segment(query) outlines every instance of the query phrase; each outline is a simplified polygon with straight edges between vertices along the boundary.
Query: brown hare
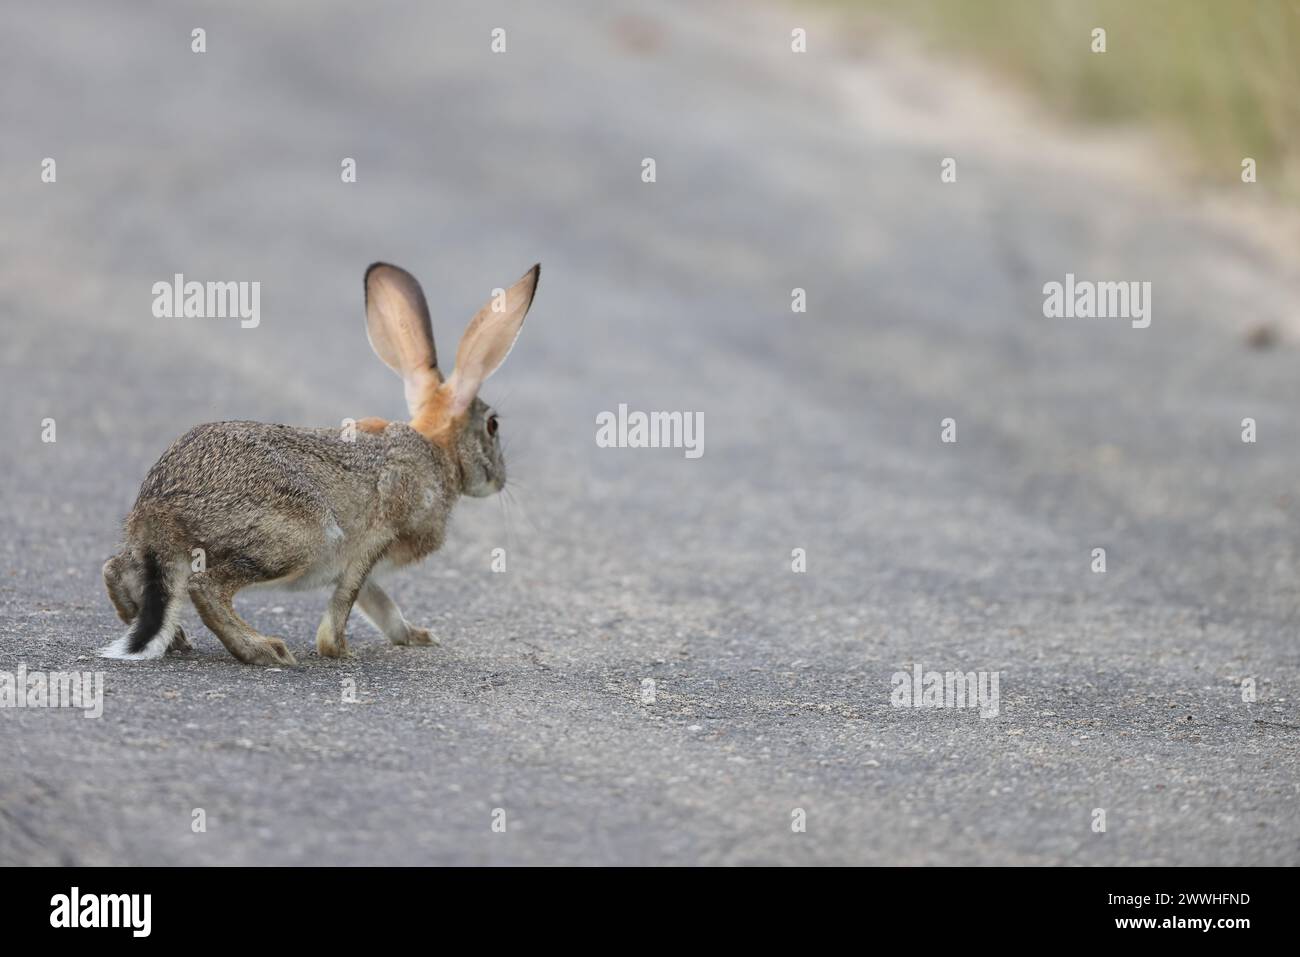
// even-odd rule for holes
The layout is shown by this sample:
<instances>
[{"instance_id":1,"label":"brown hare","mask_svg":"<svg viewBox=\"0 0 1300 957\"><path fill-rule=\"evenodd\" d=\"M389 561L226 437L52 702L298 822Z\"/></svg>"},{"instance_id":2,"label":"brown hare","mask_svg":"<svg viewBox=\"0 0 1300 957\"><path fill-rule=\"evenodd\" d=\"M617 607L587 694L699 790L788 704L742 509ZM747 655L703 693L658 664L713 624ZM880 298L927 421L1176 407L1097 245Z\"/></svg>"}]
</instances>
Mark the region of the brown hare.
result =
<instances>
[{"instance_id":1,"label":"brown hare","mask_svg":"<svg viewBox=\"0 0 1300 957\"><path fill-rule=\"evenodd\" d=\"M125 546L102 569L110 598L129 631L101 652L105 657L127 659L159 658L170 648L189 647L178 622L187 597L205 623L239 661L269 666L296 663L282 639L261 635L235 612L232 597L245 586L328 587L333 590L315 639L319 654L332 657L346 656L345 626L354 604L393 644L432 645L429 631L411 626L371 573L417 561L442 546L449 514L460 495L481 497L500 491L506 481L496 414L477 396L482 383L501 365L516 340L535 293L541 267L536 266L474 316L461 339L451 375L439 370L426 300L416 279L398 267L376 262L365 273L367 335L375 353L403 378L410 423L361 419L354 430L307 428L251 422L218 422L198 426L174 442L147 474L125 526Z\"/></svg>"}]
</instances>

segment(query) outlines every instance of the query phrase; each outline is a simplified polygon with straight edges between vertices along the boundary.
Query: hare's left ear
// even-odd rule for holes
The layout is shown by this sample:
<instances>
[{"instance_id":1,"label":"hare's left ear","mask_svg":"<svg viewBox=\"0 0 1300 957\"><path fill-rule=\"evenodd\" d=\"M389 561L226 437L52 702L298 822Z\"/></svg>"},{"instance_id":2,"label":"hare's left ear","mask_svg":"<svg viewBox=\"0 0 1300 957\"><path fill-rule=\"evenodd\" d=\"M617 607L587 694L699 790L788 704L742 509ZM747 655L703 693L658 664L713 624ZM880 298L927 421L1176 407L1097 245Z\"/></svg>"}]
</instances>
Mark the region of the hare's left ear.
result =
<instances>
[{"instance_id":1,"label":"hare's left ear","mask_svg":"<svg viewBox=\"0 0 1300 957\"><path fill-rule=\"evenodd\" d=\"M452 420L463 414L469 407L483 383L503 362L515 343L534 296L540 273L540 264L537 264L500 296L496 297L483 307L470 322L460 341L454 371L438 391L447 403L447 414Z\"/></svg>"},{"instance_id":2,"label":"hare's left ear","mask_svg":"<svg viewBox=\"0 0 1300 957\"><path fill-rule=\"evenodd\" d=\"M367 335L372 348L379 358L402 377L408 408L413 416L426 404L442 381L437 362L428 307L420 285L411 274L400 268L386 263L373 263L365 273Z\"/></svg>"}]
</instances>

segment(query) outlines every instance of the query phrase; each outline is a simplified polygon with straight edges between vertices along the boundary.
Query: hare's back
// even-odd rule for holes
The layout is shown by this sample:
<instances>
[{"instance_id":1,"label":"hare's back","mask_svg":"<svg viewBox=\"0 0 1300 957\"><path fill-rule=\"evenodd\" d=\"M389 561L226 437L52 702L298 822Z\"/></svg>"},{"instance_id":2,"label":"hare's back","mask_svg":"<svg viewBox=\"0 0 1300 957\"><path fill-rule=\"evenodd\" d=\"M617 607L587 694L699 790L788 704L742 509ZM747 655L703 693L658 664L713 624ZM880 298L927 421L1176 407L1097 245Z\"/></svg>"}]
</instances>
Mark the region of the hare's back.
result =
<instances>
[{"instance_id":1,"label":"hare's back","mask_svg":"<svg viewBox=\"0 0 1300 957\"><path fill-rule=\"evenodd\" d=\"M340 512L364 508L383 462L383 443L361 432L351 442L335 430L302 428L254 422L222 422L199 425L175 441L145 476L134 512L162 510L187 526L192 533L204 534L211 521L256 526L262 517L301 518L314 523Z\"/></svg>"}]
</instances>

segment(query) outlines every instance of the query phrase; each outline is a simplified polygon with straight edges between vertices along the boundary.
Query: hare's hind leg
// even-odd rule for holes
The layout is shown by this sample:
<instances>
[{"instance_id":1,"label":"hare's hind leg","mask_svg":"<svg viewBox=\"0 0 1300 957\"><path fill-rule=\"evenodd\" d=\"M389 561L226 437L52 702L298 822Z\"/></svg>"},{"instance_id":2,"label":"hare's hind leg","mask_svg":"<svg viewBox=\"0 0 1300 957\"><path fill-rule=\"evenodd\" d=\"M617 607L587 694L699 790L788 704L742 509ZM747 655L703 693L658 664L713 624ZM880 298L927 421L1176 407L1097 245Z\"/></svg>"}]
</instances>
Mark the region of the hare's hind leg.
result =
<instances>
[{"instance_id":1,"label":"hare's hind leg","mask_svg":"<svg viewBox=\"0 0 1300 957\"><path fill-rule=\"evenodd\" d=\"M357 597L357 605L364 616L395 645L430 645L438 643L427 630L413 626L405 619L397 605L372 578L367 578Z\"/></svg>"},{"instance_id":2,"label":"hare's hind leg","mask_svg":"<svg viewBox=\"0 0 1300 957\"><path fill-rule=\"evenodd\" d=\"M210 571L193 575L189 580L189 596L204 623L237 659L247 664L270 665L295 665L297 662L281 639L261 635L236 613L232 601L238 587L216 577Z\"/></svg>"},{"instance_id":3,"label":"hare's hind leg","mask_svg":"<svg viewBox=\"0 0 1300 957\"><path fill-rule=\"evenodd\" d=\"M111 558L103 565L102 572L107 592L119 618L128 625L132 623L138 615L143 589L143 585L136 570L131 567L128 556L123 552Z\"/></svg>"}]
</instances>

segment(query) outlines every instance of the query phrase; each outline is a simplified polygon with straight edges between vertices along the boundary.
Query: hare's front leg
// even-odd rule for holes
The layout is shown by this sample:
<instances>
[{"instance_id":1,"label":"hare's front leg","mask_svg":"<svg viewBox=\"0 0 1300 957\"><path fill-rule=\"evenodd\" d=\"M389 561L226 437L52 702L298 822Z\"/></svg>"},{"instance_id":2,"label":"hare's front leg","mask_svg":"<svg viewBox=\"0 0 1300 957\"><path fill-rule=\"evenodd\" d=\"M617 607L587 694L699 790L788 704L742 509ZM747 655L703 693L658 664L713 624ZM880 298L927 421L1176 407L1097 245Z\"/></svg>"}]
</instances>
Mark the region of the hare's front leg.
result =
<instances>
[{"instance_id":1,"label":"hare's front leg","mask_svg":"<svg viewBox=\"0 0 1300 957\"><path fill-rule=\"evenodd\" d=\"M413 626L405 619L397 605L371 577L366 580L358 595L357 604L363 615L395 645L430 645L439 643L427 630Z\"/></svg>"},{"instance_id":2,"label":"hare's front leg","mask_svg":"<svg viewBox=\"0 0 1300 957\"><path fill-rule=\"evenodd\" d=\"M346 570L337 583L325 613L318 627L316 639L317 650L320 655L333 658L350 657L345 636L346 624L353 606L373 566L372 562L352 566Z\"/></svg>"}]
</instances>

